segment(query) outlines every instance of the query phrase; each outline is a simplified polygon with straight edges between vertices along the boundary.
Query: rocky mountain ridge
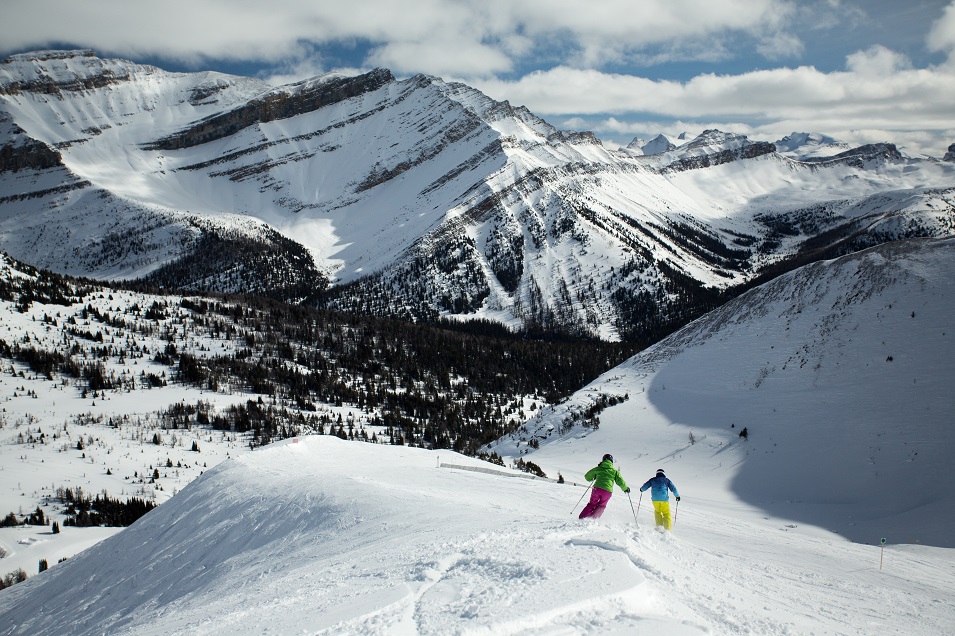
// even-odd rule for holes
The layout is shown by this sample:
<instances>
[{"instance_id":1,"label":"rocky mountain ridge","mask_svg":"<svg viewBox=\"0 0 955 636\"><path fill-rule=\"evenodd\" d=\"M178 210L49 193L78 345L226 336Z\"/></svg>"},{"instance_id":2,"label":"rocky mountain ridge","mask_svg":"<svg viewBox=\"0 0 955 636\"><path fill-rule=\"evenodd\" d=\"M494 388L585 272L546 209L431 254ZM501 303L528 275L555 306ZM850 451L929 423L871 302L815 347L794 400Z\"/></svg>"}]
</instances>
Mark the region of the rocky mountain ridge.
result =
<instances>
[{"instance_id":1,"label":"rocky mountain ridge","mask_svg":"<svg viewBox=\"0 0 955 636\"><path fill-rule=\"evenodd\" d=\"M592 133L559 130L524 108L491 99L471 87L424 75L399 80L382 68L352 78L333 74L273 89L257 80L210 73L174 73L81 51L22 54L0 62L0 247L24 261L63 272L109 279L136 278L186 289L257 293L270 288L276 298L423 320L445 317L490 319L512 327L611 339L653 339L773 269L904 237L946 235L955 231L955 170L949 162L906 157L888 143L823 155L798 154L792 139L784 154L775 144L714 130L652 155L605 148ZM266 254L253 268L244 260L247 253ZM806 134L803 145L836 143Z\"/></svg>"}]
</instances>

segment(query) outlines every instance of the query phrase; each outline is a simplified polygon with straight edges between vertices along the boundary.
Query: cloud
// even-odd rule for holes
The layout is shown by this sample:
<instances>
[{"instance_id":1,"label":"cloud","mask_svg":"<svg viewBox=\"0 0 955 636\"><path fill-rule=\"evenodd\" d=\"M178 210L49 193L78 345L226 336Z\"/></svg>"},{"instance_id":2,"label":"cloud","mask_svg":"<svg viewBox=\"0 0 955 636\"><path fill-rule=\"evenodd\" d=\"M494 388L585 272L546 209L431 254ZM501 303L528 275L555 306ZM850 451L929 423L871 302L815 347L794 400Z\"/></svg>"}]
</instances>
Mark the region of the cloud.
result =
<instances>
[{"instance_id":1,"label":"cloud","mask_svg":"<svg viewBox=\"0 0 955 636\"><path fill-rule=\"evenodd\" d=\"M794 40L780 29L793 9L790 0L642 0L637 7L631 0L604 0L597 2L566 0L351 0L345 4L310 0L272 0L266 3L250 0L167 0L157 3L104 0L65 3L60 0L7 0L4 5L4 49L21 50L65 43L132 57L145 55L198 64L211 59L272 62L307 59L313 47L358 42L369 50L365 63L383 63L402 71L477 77L508 71L527 56L561 56L563 62L582 67L637 60L711 59L725 53L723 38L731 34L764 38L764 32L774 34L764 49L773 55L793 46Z\"/></svg>"},{"instance_id":2,"label":"cloud","mask_svg":"<svg viewBox=\"0 0 955 636\"><path fill-rule=\"evenodd\" d=\"M927 43L930 50L947 53L951 62L953 57L955 57L955 2L952 2L945 10L942 17L934 23L927 37Z\"/></svg>"},{"instance_id":3,"label":"cloud","mask_svg":"<svg viewBox=\"0 0 955 636\"><path fill-rule=\"evenodd\" d=\"M201 2L187 2L183 0L167 0L161 3L126 2L122 0L92 0L81 3L66 3L55 0L15 0L4 5L5 47L20 49L67 43L132 56L147 55L194 63L207 59L276 61L283 58L303 56L302 36L307 32L300 12L284 12L281 0L271 3L268 11L244 1L208 0Z\"/></svg>"},{"instance_id":4,"label":"cloud","mask_svg":"<svg viewBox=\"0 0 955 636\"><path fill-rule=\"evenodd\" d=\"M610 62L655 63L678 60L721 59L725 51L722 39L729 34L757 35L765 31L776 31L792 13L791 4L784 0L710 0L704 3L691 0L642 0L637 6L630 0L606 0L599 2L582 2L571 0L529 0L521 3L508 0L491 0L496 13L510 16L509 21L539 42L546 42L558 36L573 53L565 60L579 67L598 67Z\"/></svg>"},{"instance_id":5,"label":"cloud","mask_svg":"<svg viewBox=\"0 0 955 636\"><path fill-rule=\"evenodd\" d=\"M765 58L769 60L779 60L787 58L798 58L803 54L805 47L802 41L794 35L787 33L781 32L762 39L757 46L757 51Z\"/></svg>"},{"instance_id":6,"label":"cloud","mask_svg":"<svg viewBox=\"0 0 955 636\"><path fill-rule=\"evenodd\" d=\"M950 125L953 121L951 106L955 101L955 75L939 70L911 69L905 57L881 47L849 55L846 71L825 73L809 66L763 70L735 75L702 74L684 83L563 67L531 73L514 81L488 80L475 85L493 97L522 104L539 114L599 114L647 113L657 116L693 118L720 115L772 120L818 116L823 112L828 116L880 127L916 127Z\"/></svg>"},{"instance_id":7,"label":"cloud","mask_svg":"<svg viewBox=\"0 0 955 636\"><path fill-rule=\"evenodd\" d=\"M894 74L898 71L911 68L911 63L907 57L880 45L876 45L865 51L856 52L847 56L847 67L850 72L860 75L879 77L883 78Z\"/></svg>"},{"instance_id":8,"label":"cloud","mask_svg":"<svg viewBox=\"0 0 955 636\"><path fill-rule=\"evenodd\" d=\"M386 67L400 74L416 73L423 70L430 74L440 76L462 75L467 77L482 76L510 71L512 67L511 59L497 48L468 40L459 40L455 43L437 39L420 42L393 42L374 49L366 60L369 65ZM423 59L430 60L425 66L420 63Z\"/></svg>"}]
</instances>

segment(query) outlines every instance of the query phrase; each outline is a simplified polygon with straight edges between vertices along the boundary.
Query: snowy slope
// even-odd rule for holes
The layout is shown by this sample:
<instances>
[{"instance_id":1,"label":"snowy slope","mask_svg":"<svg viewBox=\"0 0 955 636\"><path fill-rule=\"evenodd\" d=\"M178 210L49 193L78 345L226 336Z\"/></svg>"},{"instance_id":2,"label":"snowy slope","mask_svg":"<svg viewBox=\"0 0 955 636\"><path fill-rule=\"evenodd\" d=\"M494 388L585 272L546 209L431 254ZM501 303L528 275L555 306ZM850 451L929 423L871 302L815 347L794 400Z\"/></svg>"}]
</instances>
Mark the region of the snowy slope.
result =
<instances>
[{"instance_id":1,"label":"snowy slope","mask_svg":"<svg viewBox=\"0 0 955 636\"><path fill-rule=\"evenodd\" d=\"M481 462L447 453L345 442L331 437L313 437L280 443L219 466L130 528L40 575L0 593L0 634L344 634L857 634L935 634L949 632L954 620L951 585L955 564L951 550L913 546L889 546L880 572L878 548L853 544L812 528L792 526L779 518L687 499L671 536L653 530L644 505L638 527L624 495L618 493L600 522L579 522L571 511L584 488L453 468L446 465L475 466Z\"/></svg>"},{"instance_id":2,"label":"snowy slope","mask_svg":"<svg viewBox=\"0 0 955 636\"><path fill-rule=\"evenodd\" d=\"M917 543L955 548L955 496L951 491L955 437L951 415L955 407L955 328L955 239L901 241L827 262L814 263L753 290L704 317L599 378L564 403L544 412L492 448L504 457L525 456L550 474L559 470L568 473L586 459L612 451L629 478L638 479L663 466L688 499L756 507L770 515L825 528L857 542L873 544L885 536L893 544ZM599 413L599 429L584 425L588 409L614 395L628 399ZM527 445L536 439L539 451ZM748 439L738 436L746 426Z\"/></svg>"}]
</instances>

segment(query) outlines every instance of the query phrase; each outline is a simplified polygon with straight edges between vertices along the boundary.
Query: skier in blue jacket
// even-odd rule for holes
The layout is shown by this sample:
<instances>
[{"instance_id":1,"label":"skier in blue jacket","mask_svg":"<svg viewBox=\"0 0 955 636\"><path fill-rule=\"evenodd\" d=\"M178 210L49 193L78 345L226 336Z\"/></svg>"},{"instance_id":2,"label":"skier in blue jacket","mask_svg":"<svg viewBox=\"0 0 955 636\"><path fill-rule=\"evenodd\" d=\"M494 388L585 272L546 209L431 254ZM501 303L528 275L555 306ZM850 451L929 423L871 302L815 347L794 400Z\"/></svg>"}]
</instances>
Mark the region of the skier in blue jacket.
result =
<instances>
[{"instance_id":1,"label":"skier in blue jacket","mask_svg":"<svg viewBox=\"0 0 955 636\"><path fill-rule=\"evenodd\" d=\"M672 529L672 519L670 515L669 498L669 491L672 491L677 501L680 502L680 496L677 489L671 480L667 478L662 468L657 470L656 475L645 483L640 489L641 493L651 488L651 497L654 509L654 514L656 526L661 527L668 530Z\"/></svg>"}]
</instances>

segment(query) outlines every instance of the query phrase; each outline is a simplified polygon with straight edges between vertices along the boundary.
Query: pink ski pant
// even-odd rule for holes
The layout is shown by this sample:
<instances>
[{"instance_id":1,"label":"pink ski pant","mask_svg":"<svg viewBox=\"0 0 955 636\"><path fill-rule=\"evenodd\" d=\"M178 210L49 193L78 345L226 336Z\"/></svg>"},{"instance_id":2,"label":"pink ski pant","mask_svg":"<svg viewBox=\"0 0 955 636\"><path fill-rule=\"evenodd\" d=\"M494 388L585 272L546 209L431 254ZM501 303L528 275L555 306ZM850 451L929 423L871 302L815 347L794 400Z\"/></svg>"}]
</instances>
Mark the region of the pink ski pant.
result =
<instances>
[{"instance_id":1,"label":"pink ski pant","mask_svg":"<svg viewBox=\"0 0 955 636\"><path fill-rule=\"evenodd\" d=\"M580 519L591 517L598 518L602 515L612 494L611 492L595 487L592 490L591 498L589 502L582 511L579 516Z\"/></svg>"}]
</instances>

